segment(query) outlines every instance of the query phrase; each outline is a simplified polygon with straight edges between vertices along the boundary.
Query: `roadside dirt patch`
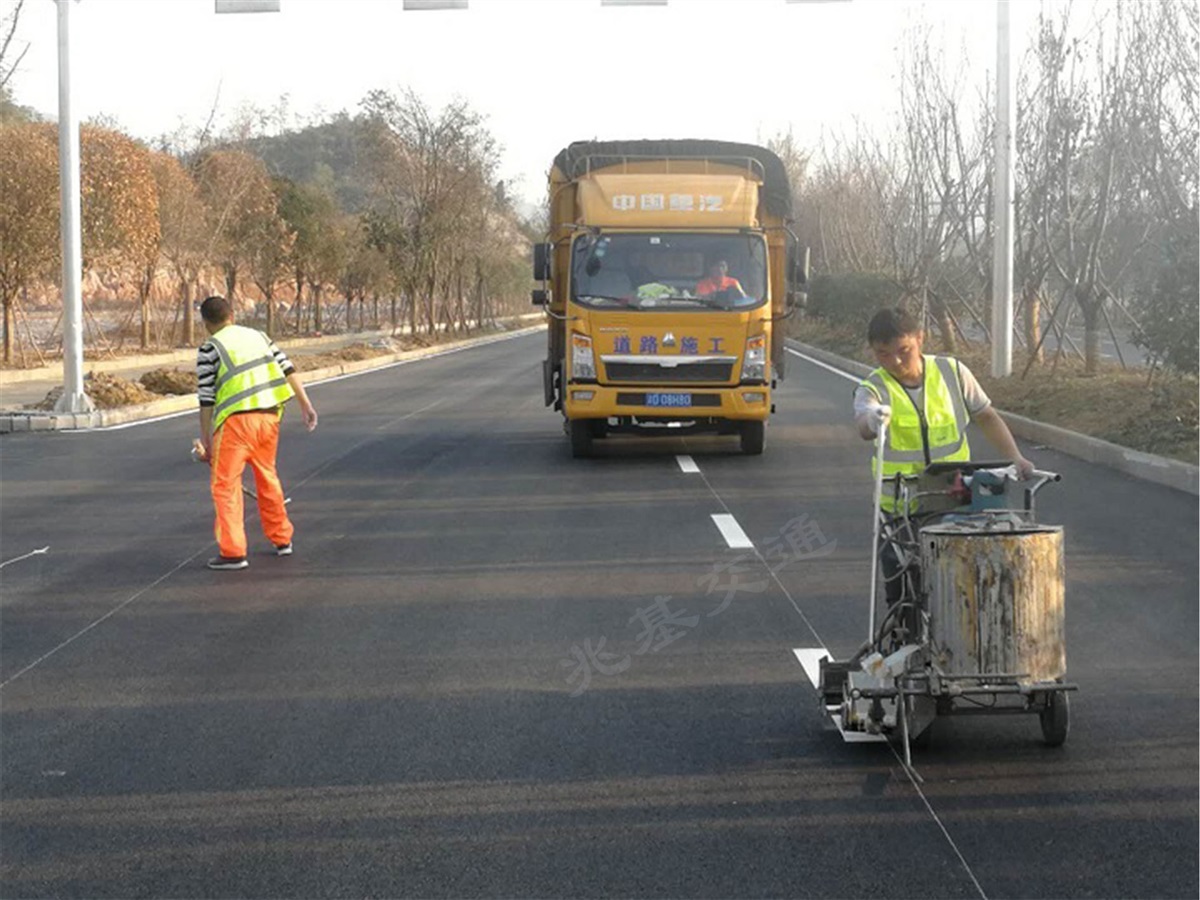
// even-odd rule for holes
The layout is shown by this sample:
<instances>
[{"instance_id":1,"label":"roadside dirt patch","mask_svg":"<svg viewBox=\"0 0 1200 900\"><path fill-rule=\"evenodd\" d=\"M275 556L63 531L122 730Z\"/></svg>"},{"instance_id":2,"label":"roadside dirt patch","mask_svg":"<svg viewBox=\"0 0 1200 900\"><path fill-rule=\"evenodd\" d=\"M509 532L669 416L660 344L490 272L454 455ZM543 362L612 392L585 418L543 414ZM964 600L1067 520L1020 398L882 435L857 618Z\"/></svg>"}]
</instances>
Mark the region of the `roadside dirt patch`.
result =
<instances>
[{"instance_id":1,"label":"roadside dirt patch","mask_svg":"<svg viewBox=\"0 0 1200 900\"><path fill-rule=\"evenodd\" d=\"M183 395L197 392L197 377L194 370L186 370L175 368L160 368L143 374L139 380L140 384L148 390L161 395Z\"/></svg>"},{"instance_id":2,"label":"roadside dirt patch","mask_svg":"<svg viewBox=\"0 0 1200 900\"><path fill-rule=\"evenodd\" d=\"M389 341L376 344L354 344L326 353L288 355L291 361L298 371L305 372L336 365L346 362L365 360L397 352L394 342Z\"/></svg>"},{"instance_id":3,"label":"roadside dirt patch","mask_svg":"<svg viewBox=\"0 0 1200 900\"><path fill-rule=\"evenodd\" d=\"M86 375L83 381L84 391L98 409L109 409L159 400L163 396L147 389L140 384L102 372L93 372ZM43 400L25 408L52 411L62 392L62 387L58 386L51 390Z\"/></svg>"}]
</instances>

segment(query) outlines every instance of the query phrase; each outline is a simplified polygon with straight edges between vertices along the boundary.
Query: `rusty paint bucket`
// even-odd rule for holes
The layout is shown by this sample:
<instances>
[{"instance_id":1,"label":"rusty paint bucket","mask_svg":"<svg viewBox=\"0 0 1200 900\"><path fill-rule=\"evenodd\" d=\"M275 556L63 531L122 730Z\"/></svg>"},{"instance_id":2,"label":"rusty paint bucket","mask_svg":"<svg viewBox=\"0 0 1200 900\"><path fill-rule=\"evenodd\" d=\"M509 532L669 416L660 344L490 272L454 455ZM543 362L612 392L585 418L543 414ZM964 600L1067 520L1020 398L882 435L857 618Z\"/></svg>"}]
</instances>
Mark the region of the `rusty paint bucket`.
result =
<instances>
[{"instance_id":1,"label":"rusty paint bucket","mask_svg":"<svg viewBox=\"0 0 1200 900\"><path fill-rule=\"evenodd\" d=\"M1065 675L1065 643L1064 568L1061 527L1024 524L1013 530L992 530L962 522L931 525L920 530L922 574L930 620L930 648L934 662L946 676L970 676L990 674L1019 675L1022 683L1056 681Z\"/></svg>"}]
</instances>

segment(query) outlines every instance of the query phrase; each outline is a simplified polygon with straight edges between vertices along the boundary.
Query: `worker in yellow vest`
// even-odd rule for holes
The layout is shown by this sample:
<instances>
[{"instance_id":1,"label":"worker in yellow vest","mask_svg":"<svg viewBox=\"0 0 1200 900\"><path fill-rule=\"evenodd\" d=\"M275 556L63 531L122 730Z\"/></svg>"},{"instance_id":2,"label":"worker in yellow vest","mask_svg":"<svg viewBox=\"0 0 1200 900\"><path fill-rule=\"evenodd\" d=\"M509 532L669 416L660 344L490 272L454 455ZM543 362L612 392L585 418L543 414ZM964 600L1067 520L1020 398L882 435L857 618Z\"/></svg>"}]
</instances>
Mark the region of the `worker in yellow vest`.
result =
<instances>
[{"instance_id":1,"label":"worker in yellow vest","mask_svg":"<svg viewBox=\"0 0 1200 900\"><path fill-rule=\"evenodd\" d=\"M243 505L242 476L248 462L254 473L261 525L277 556L291 556L294 529L286 511L284 494L276 470L279 426L285 403L294 396L298 401L309 432L317 427L318 415L289 359L264 332L234 324L233 308L224 297L210 296L201 304L200 313L209 338L199 349L197 359L198 393L200 408L200 457L210 462L212 495L215 509L215 532L220 555L208 561L209 569L236 570L248 567Z\"/></svg>"},{"instance_id":2,"label":"worker in yellow vest","mask_svg":"<svg viewBox=\"0 0 1200 900\"><path fill-rule=\"evenodd\" d=\"M888 425L883 458L883 477L919 474L931 463L969 460L971 455L966 432L968 422L975 422L1003 459L1013 461L1022 480L1031 476L1035 466L1021 454L1010 431L967 366L954 358L922 354L923 330L914 316L897 307L878 311L869 322L867 339L879 366L858 385L854 397L855 420L861 438L874 441L881 425ZM900 598L902 566L891 543L882 546L880 555L889 606ZM895 515L895 500L885 488L881 501L882 512L887 516Z\"/></svg>"}]
</instances>

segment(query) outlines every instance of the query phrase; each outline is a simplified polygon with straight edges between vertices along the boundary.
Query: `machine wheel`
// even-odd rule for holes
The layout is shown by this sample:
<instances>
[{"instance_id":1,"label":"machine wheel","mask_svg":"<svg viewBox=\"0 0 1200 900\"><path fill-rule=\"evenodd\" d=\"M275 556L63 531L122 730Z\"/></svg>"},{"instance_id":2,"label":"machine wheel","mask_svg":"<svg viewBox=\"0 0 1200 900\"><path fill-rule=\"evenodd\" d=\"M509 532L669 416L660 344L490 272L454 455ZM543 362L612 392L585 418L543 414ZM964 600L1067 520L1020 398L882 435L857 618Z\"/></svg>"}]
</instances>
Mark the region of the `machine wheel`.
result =
<instances>
[{"instance_id":1,"label":"machine wheel","mask_svg":"<svg viewBox=\"0 0 1200 900\"><path fill-rule=\"evenodd\" d=\"M591 420L576 419L568 421L568 428L572 457L577 458L587 458L591 452L593 434Z\"/></svg>"},{"instance_id":2,"label":"machine wheel","mask_svg":"<svg viewBox=\"0 0 1200 900\"><path fill-rule=\"evenodd\" d=\"M765 444L765 433L766 423L762 421L746 421L741 424L740 433L741 451L746 455L762 455Z\"/></svg>"},{"instance_id":3,"label":"machine wheel","mask_svg":"<svg viewBox=\"0 0 1200 900\"><path fill-rule=\"evenodd\" d=\"M608 422L604 419L595 419L593 420L588 420L591 426L592 437L598 439L604 439L608 434Z\"/></svg>"},{"instance_id":4,"label":"machine wheel","mask_svg":"<svg viewBox=\"0 0 1200 900\"><path fill-rule=\"evenodd\" d=\"M1054 747L1061 746L1067 738L1069 730L1069 703L1067 693L1063 691L1053 691L1048 697L1047 704L1039 715L1044 742L1047 746Z\"/></svg>"}]
</instances>

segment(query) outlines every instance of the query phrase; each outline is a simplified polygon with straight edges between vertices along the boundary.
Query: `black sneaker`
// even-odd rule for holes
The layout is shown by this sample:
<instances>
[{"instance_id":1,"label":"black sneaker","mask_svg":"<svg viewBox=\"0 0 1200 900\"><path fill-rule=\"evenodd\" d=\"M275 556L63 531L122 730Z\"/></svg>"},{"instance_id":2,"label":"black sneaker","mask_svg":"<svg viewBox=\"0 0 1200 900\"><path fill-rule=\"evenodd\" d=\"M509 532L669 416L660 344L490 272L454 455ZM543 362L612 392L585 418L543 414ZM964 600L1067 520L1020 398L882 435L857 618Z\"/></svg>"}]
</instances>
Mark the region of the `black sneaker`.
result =
<instances>
[{"instance_id":1,"label":"black sneaker","mask_svg":"<svg viewBox=\"0 0 1200 900\"><path fill-rule=\"evenodd\" d=\"M281 557L293 555L293 544L290 542L282 545L276 545L275 550L276 556Z\"/></svg>"},{"instance_id":2,"label":"black sneaker","mask_svg":"<svg viewBox=\"0 0 1200 900\"><path fill-rule=\"evenodd\" d=\"M209 560L207 564L208 568L216 570L237 570L247 568L249 564L246 556L234 557L217 556Z\"/></svg>"}]
</instances>

